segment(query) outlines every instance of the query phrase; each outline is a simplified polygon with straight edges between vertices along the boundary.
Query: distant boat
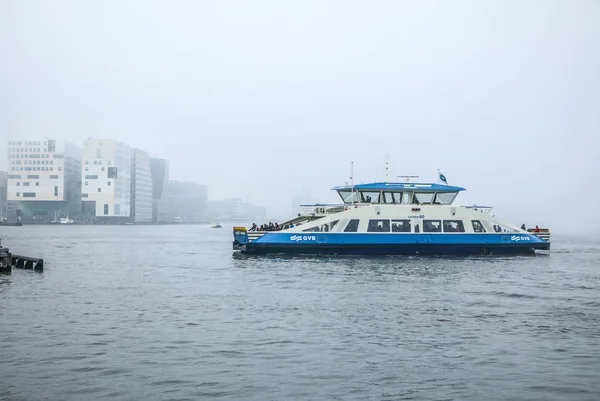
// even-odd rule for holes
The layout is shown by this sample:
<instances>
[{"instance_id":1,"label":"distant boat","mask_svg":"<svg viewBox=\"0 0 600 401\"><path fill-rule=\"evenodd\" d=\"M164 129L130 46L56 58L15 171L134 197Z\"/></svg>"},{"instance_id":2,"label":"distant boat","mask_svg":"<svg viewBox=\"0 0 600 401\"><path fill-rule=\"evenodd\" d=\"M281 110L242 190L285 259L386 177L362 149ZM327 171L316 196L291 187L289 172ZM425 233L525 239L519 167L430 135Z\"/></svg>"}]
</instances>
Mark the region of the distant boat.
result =
<instances>
[{"instance_id":1,"label":"distant boat","mask_svg":"<svg viewBox=\"0 0 600 401\"><path fill-rule=\"evenodd\" d=\"M59 220L59 224L74 224L75 222L72 218L71 220L68 216L65 218L60 218Z\"/></svg>"},{"instance_id":2,"label":"distant boat","mask_svg":"<svg viewBox=\"0 0 600 401\"><path fill-rule=\"evenodd\" d=\"M216 224L212 224L211 227L212 228L219 228L223 227L218 223L214 223Z\"/></svg>"}]
</instances>

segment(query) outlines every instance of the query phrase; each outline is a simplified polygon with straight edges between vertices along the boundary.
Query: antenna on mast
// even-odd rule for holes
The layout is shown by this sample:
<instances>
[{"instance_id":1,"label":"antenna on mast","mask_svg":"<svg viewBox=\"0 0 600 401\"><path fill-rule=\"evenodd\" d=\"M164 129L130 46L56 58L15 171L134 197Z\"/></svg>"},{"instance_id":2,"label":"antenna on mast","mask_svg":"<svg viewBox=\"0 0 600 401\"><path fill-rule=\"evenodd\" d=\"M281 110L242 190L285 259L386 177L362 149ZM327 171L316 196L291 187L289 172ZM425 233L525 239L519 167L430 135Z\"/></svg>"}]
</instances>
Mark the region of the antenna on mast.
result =
<instances>
[{"instance_id":1,"label":"antenna on mast","mask_svg":"<svg viewBox=\"0 0 600 401\"><path fill-rule=\"evenodd\" d=\"M385 161L385 182L388 182L389 174L389 155L387 152L384 159Z\"/></svg>"},{"instance_id":2,"label":"antenna on mast","mask_svg":"<svg viewBox=\"0 0 600 401\"><path fill-rule=\"evenodd\" d=\"M354 185L354 178L353 167L354 163L355 162L351 161L351 173L350 180L352 188L352 202L353 204L355 200Z\"/></svg>"}]
</instances>

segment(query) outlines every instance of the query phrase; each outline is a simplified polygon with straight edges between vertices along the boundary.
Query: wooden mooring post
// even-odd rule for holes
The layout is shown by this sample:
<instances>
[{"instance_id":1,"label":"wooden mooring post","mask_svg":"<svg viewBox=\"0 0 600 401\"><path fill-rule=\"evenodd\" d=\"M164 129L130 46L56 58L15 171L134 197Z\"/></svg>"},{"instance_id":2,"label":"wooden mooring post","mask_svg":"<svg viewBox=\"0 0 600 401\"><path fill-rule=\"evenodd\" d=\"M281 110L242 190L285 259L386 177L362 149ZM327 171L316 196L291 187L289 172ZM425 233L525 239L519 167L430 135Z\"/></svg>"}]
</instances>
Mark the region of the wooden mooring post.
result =
<instances>
[{"instance_id":1,"label":"wooden mooring post","mask_svg":"<svg viewBox=\"0 0 600 401\"><path fill-rule=\"evenodd\" d=\"M0 245L0 272L4 273L12 271L11 270L12 264L11 255L7 248L2 248Z\"/></svg>"},{"instance_id":2,"label":"wooden mooring post","mask_svg":"<svg viewBox=\"0 0 600 401\"><path fill-rule=\"evenodd\" d=\"M43 259L11 254L8 248L3 248L0 242L0 272L10 272L11 268L17 268L30 269L40 271L42 271L44 263Z\"/></svg>"}]
</instances>

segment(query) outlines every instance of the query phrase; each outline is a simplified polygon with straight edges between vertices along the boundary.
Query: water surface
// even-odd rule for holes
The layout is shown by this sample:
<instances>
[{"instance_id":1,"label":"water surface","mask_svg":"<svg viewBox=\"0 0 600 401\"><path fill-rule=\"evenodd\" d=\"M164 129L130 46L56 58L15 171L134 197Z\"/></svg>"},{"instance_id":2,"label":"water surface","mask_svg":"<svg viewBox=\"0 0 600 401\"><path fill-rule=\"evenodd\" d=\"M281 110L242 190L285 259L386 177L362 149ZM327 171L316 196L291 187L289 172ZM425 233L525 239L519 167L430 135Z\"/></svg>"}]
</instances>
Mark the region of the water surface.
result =
<instances>
[{"instance_id":1,"label":"water surface","mask_svg":"<svg viewBox=\"0 0 600 401\"><path fill-rule=\"evenodd\" d=\"M243 256L232 252L230 224L220 229L199 226L48 226L0 227L1 242L15 253L45 258L44 273L19 270L0 276L0 399L13 400L187 400L210 399L270 400L300 399L381 400L599 400L600 392L600 241L555 237L550 255L502 257L433 258L419 257L319 257Z\"/></svg>"}]
</instances>

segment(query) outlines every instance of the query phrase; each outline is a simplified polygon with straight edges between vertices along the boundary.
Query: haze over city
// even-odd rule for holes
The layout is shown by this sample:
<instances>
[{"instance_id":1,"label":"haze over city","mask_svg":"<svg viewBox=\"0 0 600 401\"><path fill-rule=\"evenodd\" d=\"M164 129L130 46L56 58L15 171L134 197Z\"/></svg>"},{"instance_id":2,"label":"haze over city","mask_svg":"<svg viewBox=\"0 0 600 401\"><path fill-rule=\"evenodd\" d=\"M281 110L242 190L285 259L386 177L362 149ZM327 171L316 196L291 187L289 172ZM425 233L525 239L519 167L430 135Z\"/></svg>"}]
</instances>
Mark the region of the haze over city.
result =
<instances>
[{"instance_id":1,"label":"haze over city","mask_svg":"<svg viewBox=\"0 0 600 401\"><path fill-rule=\"evenodd\" d=\"M208 185L210 199L237 197L267 207L269 215L287 217L292 196L308 187L315 202L338 202L330 187L349 181L351 160L355 167L354 182L384 180L384 163L388 155L391 182L399 175L418 175L425 181L436 181L438 167L452 184L468 188L457 200L463 204L491 204L500 216L519 224L547 226L555 232L596 232L600 224L600 210L581 206L584 197L594 206L600 192L595 184L600 166L596 154L600 124L600 1L572 2L529 1L520 3L496 1L414 2L302 1L206 2L108 1L97 3L71 1L51 2L2 2L0 12L0 170L7 170L7 140L50 138L81 144L88 137L120 140L170 162L170 177Z\"/></svg>"}]
</instances>

